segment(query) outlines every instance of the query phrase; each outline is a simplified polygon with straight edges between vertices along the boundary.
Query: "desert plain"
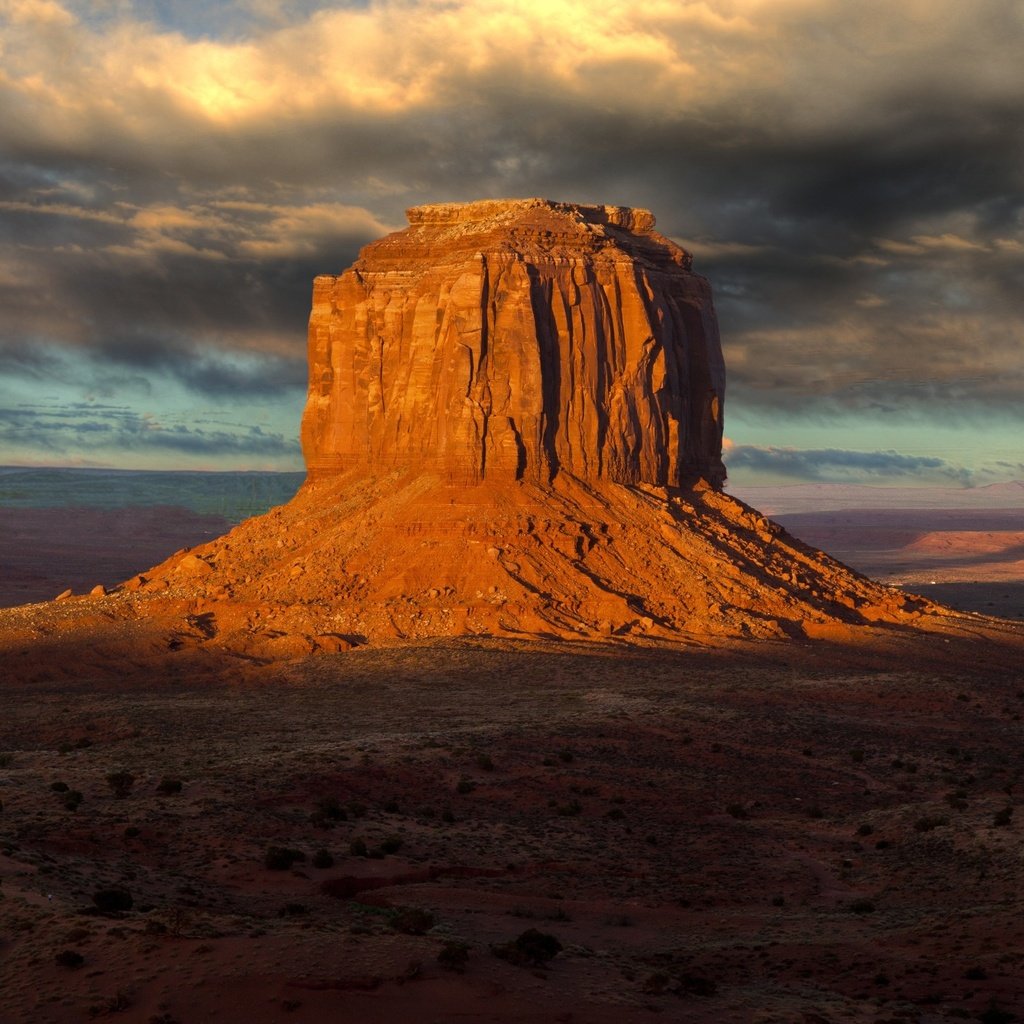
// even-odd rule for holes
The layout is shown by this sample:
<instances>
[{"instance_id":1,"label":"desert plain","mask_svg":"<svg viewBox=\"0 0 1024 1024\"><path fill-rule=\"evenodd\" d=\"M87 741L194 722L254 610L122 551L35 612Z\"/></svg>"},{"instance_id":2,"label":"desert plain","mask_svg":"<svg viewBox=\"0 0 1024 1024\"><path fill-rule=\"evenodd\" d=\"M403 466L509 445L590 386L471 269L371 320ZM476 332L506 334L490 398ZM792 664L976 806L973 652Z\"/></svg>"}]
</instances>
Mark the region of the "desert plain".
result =
<instances>
[{"instance_id":1,"label":"desert plain","mask_svg":"<svg viewBox=\"0 0 1024 1024\"><path fill-rule=\"evenodd\" d=\"M458 638L355 650L264 667L241 682L192 670L188 657L121 674L116 666L4 680L0 738L0 1020L5 1021L461 1021L1008 1021L1024 1004L1020 785L1024 681L1020 627L975 615L985 635L916 638L911 631L878 630L858 644L765 640L716 649L625 639L617 644ZM149 511L116 513L129 530L104 529L105 549L81 578L98 581L112 558L127 576L132 549L149 562L165 531L200 544L213 523L174 513ZM819 512L840 551L863 545L867 511ZM1010 600L1014 591L981 552L972 576L990 600ZM532 929L558 941L557 956L544 948L509 959L508 945ZM932 574L933 541L888 559ZM58 581L65 559L38 546L39 574ZM106 889L129 893L130 909L99 909L94 898Z\"/></svg>"}]
</instances>

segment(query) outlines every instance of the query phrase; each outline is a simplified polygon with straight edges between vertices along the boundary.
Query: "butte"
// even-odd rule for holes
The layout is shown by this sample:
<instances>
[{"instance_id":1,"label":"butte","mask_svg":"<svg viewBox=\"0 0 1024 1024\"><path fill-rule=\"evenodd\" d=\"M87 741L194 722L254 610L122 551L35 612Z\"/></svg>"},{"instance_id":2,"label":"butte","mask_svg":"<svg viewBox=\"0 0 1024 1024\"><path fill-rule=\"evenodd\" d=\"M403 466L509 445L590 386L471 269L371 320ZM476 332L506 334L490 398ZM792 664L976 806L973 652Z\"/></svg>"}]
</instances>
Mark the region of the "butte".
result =
<instances>
[{"instance_id":1,"label":"butte","mask_svg":"<svg viewBox=\"0 0 1024 1024\"><path fill-rule=\"evenodd\" d=\"M39 647L61 642L134 662L183 654L258 665L370 645L464 636L725 648L778 641L788 645L827 641L848 645L898 634L977 635L982 622L870 580L794 538L755 510L723 493L722 438L726 376L710 288L681 247L655 231L655 218L645 210L524 199L423 206L408 210L409 227L366 246L348 271L315 279L309 330L309 393L301 428L308 479L293 501L135 577L110 594L35 607L30 617L0 619L8 663L38 664Z\"/></svg>"}]
</instances>

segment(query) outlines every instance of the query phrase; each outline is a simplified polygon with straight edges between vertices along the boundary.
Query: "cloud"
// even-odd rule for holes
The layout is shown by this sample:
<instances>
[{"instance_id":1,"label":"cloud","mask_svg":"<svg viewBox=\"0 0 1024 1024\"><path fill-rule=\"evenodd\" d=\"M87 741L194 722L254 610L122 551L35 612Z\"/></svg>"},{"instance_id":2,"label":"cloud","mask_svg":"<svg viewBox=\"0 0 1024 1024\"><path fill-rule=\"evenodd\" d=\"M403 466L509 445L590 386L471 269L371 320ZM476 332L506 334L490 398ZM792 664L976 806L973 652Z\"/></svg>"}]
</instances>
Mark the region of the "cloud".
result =
<instances>
[{"instance_id":1,"label":"cloud","mask_svg":"<svg viewBox=\"0 0 1024 1024\"><path fill-rule=\"evenodd\" d=\"M0 450L26 450L39 452L47 457L120 453L124 456L154 456L158 458L168 454L192 458L231 457L264 462L283 459L290 465L300 456L297 440L263 430L258 426L233 425L232 429L165 421L149 416L141 416L130 408L103 404L73 403L65 406L0 406Z\"/></svg>"},{"instance_id":2,"label":"cloud","mask_svg":"<svg viewBox=\"0 0 1024 1024\"><path fill-rule=\"evenodd\" d=\"M968 469L954 465L939 457L914 456L892 451L874 451L868 452L837 449L804 449L742 445L731 445L724 454L728 470L806 481L861 483L921 482L926 481L952 483L969 486L973 475Z\"/></svg>"},{"instance_id":3,"label":"cloud","mask_svg":"<svg viewBox=\"0 0 1024 1024\"><path fill-rule=\"evenodd\" d=\"M125 333L108 338L101 347L77 352L39 343L33 345L0 343L0 368L11 383L31 381L43 386L78 387L90 395L112 395L124 387L151 396L174 383L200 398L235 404L290 394L297 403L305 394L307 375L305 359L264 352L242 352L221 348L197 348L190 339L172 335Z\"/></svg>"}]
</instances>

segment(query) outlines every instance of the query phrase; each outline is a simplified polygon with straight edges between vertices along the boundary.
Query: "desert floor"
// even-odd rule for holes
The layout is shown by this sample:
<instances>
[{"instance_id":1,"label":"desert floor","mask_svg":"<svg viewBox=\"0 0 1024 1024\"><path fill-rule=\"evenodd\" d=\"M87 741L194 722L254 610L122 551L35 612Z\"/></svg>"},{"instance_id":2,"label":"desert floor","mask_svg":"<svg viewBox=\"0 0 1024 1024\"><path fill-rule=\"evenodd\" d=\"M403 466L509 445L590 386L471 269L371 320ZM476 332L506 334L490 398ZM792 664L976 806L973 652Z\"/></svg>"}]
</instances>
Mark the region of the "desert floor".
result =
<instances>
[{"instance_id":1,"label":"desert floor","mask_svg":"<svg viewBox=\"0 0 1024 1024\"><path fill-rule=\"evenodd\" d=\"M1021 785L1024 679L1014 671L838 664L819 648L775 645L760 659L675 651L454 641L310 659L246 688L194 683L170 673L127 691L115 684L6 685L0 733L3 846L0 852L0 1020L72 1022L107 1016L126 1021L632 1021L652 1018L694 1021L889 1021L1004 1020L1024 1006L1024 868L1015 802ZM549 962L510 962L494 952L532 928L555 937L563 949ZM99 913L93 894L114 887L131 893L132 909ZM117 796L107 778L120 771L135 776L127 795ZM267 865L272 846L298 851L290 866ZM159 793L164 779L182 783L180 792ZM58 964L65 952L82 957L79 967Z\"/></svg>"},{"instance_id":2,"label":"desert floor","mask_svg":"<svg viewBox=\"0 0 1024 1024\"><path fill-rule=\"evenodd\" d=\"M658 1019L700 1022L911 1022L1024 1020L1024 810L1015 807L1024 783L1024 667L1012 651L904 637L886 646L842 650L819 643L766 643L732 651L463 640L357 651L268 668L244 685L200 680L172 660L148 678L22 682L0 678L0 1023L114 1020L129 1022L613 1022ZM887 523L887 549L874 534L842 551L903 551L938 531ZM958 585L930 542L917 547L930 590ZM989 614L1021 581L989 574L977 603ZM94 896L112 888L130 894L130 909L100 909ZM59 555L46 568L49 591L72 584ZM562 950L548 960L542 942L515 944L530 929L555 938ZM1016 553L1001 535L984 567L1010 564ZM65 527L47 550L74 549L74 531ZM80 570L84 583L106 582L93 562ZM120 576L134 551L114 545ZM1016 618L1022 607L1009 596L997 609ZM98 537L96 519L76 526Z\"/></svg>"}]
</instances>

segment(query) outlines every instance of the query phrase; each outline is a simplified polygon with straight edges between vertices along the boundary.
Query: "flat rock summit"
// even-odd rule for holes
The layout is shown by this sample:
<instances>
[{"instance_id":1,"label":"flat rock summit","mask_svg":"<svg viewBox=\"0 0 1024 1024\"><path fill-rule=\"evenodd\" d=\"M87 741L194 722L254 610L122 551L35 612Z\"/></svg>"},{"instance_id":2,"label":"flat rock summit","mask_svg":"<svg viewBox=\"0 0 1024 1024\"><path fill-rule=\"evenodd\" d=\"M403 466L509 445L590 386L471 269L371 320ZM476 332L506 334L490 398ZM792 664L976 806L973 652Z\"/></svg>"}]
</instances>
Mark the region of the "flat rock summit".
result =
<instances>
[{"instance_id":1,"label":"flat rock summit","mask_svg":"<svg viewBox=\"0 0 1024 1024\"><path fill-rule=\"evenodd\" d=\"M690 254L654 230L655 218L645 210L520 199L413 207L407 228L368 245L345 273L315 279L309 330L309 391L301 432L309 479L293 500L203 546L180 552L112 592L3 613L0 630L9 663L30 666L46 646L84 645L98 657L129 645L134 658L191 654L259 665L358 646L463 636L720 646L763 640L852 642L925 632L964 635L1009 625L957 613L857 574L721 491L726 474L721 460L725 374L710 286L692 270Z\"/></svg>"}]
</instances>

